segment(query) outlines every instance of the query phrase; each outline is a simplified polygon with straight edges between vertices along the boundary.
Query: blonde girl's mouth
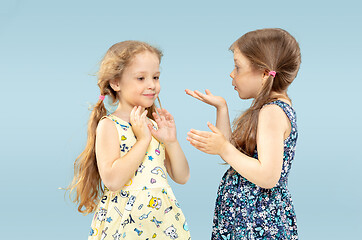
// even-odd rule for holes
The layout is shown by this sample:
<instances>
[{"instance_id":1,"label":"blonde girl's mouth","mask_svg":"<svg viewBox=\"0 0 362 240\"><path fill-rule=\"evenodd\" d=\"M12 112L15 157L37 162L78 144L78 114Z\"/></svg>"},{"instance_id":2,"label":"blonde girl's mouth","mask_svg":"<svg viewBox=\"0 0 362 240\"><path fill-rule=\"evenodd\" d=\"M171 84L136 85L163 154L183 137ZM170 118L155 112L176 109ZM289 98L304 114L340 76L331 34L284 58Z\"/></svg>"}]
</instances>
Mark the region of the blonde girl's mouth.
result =
<instances>
[{"instance_id":1,"label":"blonde girl's mouth","mask_svg":"<svg viewBox=\"0 0 362 240\"><path fill-rule=\"evenodd\" d=\"M155 98L153 97L157 94L143 94L143 96L150 98Z\"/></svg>"}]
</instances>

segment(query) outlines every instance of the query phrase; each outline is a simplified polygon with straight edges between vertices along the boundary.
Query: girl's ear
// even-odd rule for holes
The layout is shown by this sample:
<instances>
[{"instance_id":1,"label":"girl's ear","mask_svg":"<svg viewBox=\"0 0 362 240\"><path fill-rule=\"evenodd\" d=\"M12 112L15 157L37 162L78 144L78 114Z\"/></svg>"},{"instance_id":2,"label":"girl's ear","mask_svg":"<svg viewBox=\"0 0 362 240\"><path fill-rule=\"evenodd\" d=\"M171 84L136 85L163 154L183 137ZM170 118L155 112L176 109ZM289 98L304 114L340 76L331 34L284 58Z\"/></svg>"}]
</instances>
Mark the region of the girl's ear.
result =
<instances>
[{"instance_id":1,"label":"girl's ear","mask_svg":"<svg viewBox=\"0 0 362 240\"><path fill-rule=\"evenodd\" d=\"M115 78L115 79L110 80L110 85L112 89L116 92L117 92L121 90L120 87L120 80L119 78Z\"/></svg>"},{"instance_id":2,"label":"girl's ear","mask_svg":"<svg viewBox=\"0 0 362 240\"><path fill-rule=\"evenodd\" d=\"M262 73L262 85L264 85L268 78L269 77L267 69L266 71L265 69Z\"/></svg>"}]
</instances>

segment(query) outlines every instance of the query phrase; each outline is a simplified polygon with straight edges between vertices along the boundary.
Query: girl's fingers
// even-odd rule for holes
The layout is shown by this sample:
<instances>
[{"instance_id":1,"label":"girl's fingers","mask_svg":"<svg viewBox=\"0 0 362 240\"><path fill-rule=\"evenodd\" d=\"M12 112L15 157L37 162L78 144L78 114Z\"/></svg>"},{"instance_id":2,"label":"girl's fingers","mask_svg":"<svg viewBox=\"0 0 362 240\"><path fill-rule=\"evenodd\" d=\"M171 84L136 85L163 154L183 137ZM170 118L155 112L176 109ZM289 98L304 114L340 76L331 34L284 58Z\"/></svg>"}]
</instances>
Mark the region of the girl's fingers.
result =
<instances>
[{"instance_id":1,"label":"girl's fingers","mask_svg":"<svg viewBox=\"0 0 362 240\"><path fill-rule=\"evenodd\" d=\"M135 116L136 106L134 107L133 108L130 114L130 121L133 122L134 122L135 118Z\"/></svg>"},{"instance_id":2,"label":"girl's fingers","mask_svg":"<svg viewBox=\"0 0 362 240\"><path fill-rule=\"evenodd\" d=\"M138 117L139 119L141 108L141 106L138 106L135 113L136 117Z\"/></svg>"},{"instance_id":3,"label":"girl's fingers","mask_svg":"<svg viewBox=\"0 0 362 240\"><path fill-rule=\"evenodd\" d=\"M159 120L159 115L155 112L152 113L152 114L156 122L157 122L158 118Z\"/></svg>"},{"instance_id":4,"label":"girl's fingers","mask_svg":"<svg viewBox=\"0 0 362 240\"><path fill-rule=\"evenodd\" d=\"M202 137L207 138L211 136L211 133L210 132L195 130L196 129L191 129L190 132L194 134L198 135Z\"/></svg>"},{"instance_id":5,"label":"girl's fingers","mask_svg":"<svg viewBox=\"0 0 362 240\"><path fill-rule=\"evenodd\" d=\"M203 147L201 147L191 142L190 143L191 145L197 149L203 152L207 153L207 149Z\"/></svg>"},{"instance_id":6,"label":"girl's fingers","mask_svg":"<svg viewBox=\"0 0 362 240\"><path fill-rule=\"evenodd\" d=\"M145 120L146 118L147 112L149 111L145 110L141 115L140 119Z\"/></svg>"},{"instance_id":7,"label":"girl's fingers","mask_svg":"<svg viewBox=\"0 0 362 240\"><path fill-rule=\"evenodd\" d=\"M215 96L209 91L211 90L207 89L206 88L205 93L210 96Z\"/></svg>"},{"instance_id":8,"label":"girl's fingers","mask_svg":"<svg viewBox=\"0 0 362 240\"><path fill-rule=\"evenodd\" d=\"M164 109L160 109L160 115L161 121L165 121L166 120L165 116L165 112Z\"/></svg>"},{"instance_id":9,"label":"girl's fingers","mask_svg":"<svg viewBox=\"0 0 362 240\"><path fill-rule=\"evenodd\" d=\"M187 134L189 139L197 140L198 141L203 143L207 143L207 139L204 137L202 137L193 133L189 132Z\"/></svg>"},{"instance_id":10,"label":"girl's fingers","mask_svg":"<svg viewBox=\"0 0 362 240\"><path fill-rule=\"evenodd\" d=\"M167 120L172 120L173 122L174 119L172 115L173 114L171 114L165 109L166 116Z\"/></svg>"},{"instance_id":11,"label":"girl's fingers","mask_svg":"<svg viewBox=\"0 0 362 240\"><path fill-rule=\"evenodd\" d=\"M211 131L218 134L221 133L218 128L209 122L207 122L207 124L210 130L213 130Z\"/></svg>"},{"instance_id":12,"label":"girl's fingers","mask_svg":"<svg viewBox=\"0 0 362 240\"><path fill-rule=\"evenodd\" d=\"M202 148L206 148L207 146L208 145L204 143L197 140L191 138L187 138L187 139L192 145L196 147L196 146Z\"/></svg>"},{"instance_id":13,"label":"girl's fingers","mask_svg":"<svg viewBox=\"0 0 362 240\"><path fill-rule=\"evenodd\" d=\"M201 101L203 101L199 96L194 93L196 92L187 89L185 90L186 94L187 94Z\"/></svg>"},{"instance_id":14,"label":"girl's fingers","mask_svg":"<svg viewBox=\"0 0 362 240\"><path fill-rule=\"evenodd\" d=\"M196 90L195 91L194 90L195 94L203 100L205 99L205 95L202 93Z\"/></svg>"}]
</instances>

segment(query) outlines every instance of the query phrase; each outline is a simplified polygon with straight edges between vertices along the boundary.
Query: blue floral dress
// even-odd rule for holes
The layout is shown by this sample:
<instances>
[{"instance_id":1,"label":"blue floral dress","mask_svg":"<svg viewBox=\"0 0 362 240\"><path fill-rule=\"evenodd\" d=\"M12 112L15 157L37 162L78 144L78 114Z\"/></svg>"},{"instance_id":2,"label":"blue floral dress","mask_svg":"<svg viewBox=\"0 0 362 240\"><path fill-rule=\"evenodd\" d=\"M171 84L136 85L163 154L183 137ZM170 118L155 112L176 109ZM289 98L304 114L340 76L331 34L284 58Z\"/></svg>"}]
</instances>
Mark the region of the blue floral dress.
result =
<instances>
[{"instance_id":1,"label":"blue floral dress","mask_svg":"<svg viewBox=\"0 0 362 240\"><path fill-rule=\"evenodd\" d=\"M239 174L231 167L225 173L220 184L218 191L213 222L212 240L271 239L298 239L296 217L292 201L291 195L287 187L288 176L295 153L296 141L298 137L295 112L293 108L280 100L277 100L267 104L275 104L282 108L288 117L291 123L291 133L284 142L284 153L282 170L280 179L276 186L270 189L264 189L247 180ZM256 149L253 158L259 158Z\"/></svg>"}]
</instances>

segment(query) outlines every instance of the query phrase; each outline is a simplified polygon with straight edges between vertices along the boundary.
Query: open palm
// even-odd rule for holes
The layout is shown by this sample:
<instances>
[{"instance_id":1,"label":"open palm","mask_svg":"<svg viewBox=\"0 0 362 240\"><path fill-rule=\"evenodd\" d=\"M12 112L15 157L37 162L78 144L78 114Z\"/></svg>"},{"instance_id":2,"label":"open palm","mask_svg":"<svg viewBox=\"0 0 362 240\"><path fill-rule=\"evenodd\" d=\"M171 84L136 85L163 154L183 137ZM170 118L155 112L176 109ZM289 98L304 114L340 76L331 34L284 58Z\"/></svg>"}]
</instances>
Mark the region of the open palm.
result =
<instances>
[{"instance_id":1,"label":"open palm","mask_svg":"<svg viewBox=\"0 0 362 240\"><path fill-rule=\"evenodd\" d=\"M223 106L226 105L226 102L224 98L220 96L214 96L207 88L205 91L206 94L204 94L196 90L194 91L192 91L188 89L185 90L186 94L187 94L199 100L215 107L218 108Z\"/></svg>"},{"instance_id":2,"label":"open palm","mask_svg":"<svg viewBox=\"0 0 362 240\"><path fill-rule=\"evenodd\" d=\"M157 130L151 127L150 128L152 134L155 138L161 142L166 143L171 143L177 140L176 127L173 116L165 109L162 109L158 108L157 110L159 114L158 114L154 112L153 115L158 126Z\"/></svg>"}]
</instances>

